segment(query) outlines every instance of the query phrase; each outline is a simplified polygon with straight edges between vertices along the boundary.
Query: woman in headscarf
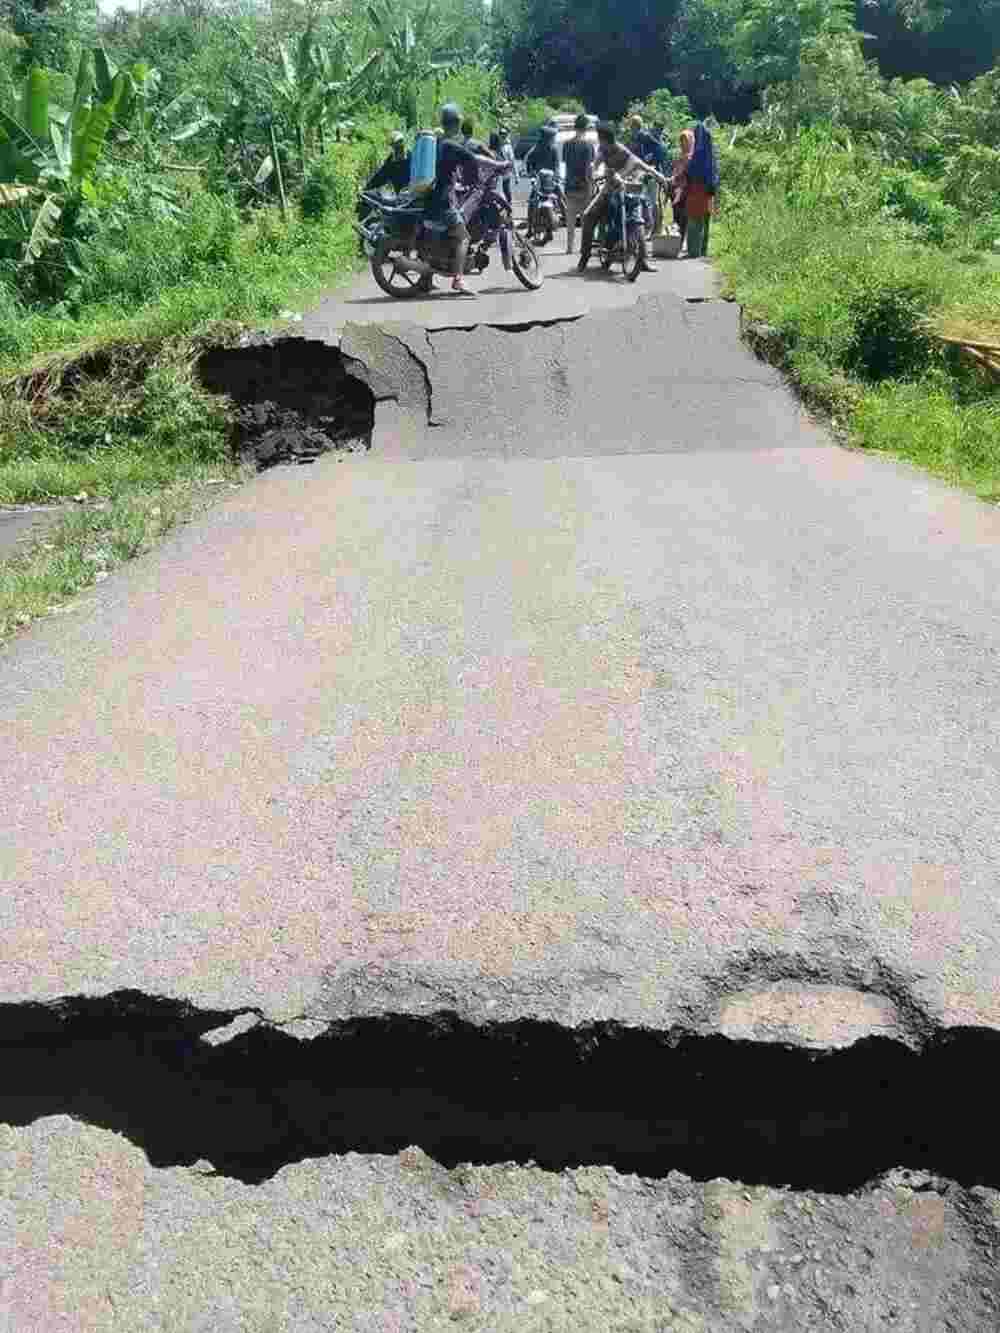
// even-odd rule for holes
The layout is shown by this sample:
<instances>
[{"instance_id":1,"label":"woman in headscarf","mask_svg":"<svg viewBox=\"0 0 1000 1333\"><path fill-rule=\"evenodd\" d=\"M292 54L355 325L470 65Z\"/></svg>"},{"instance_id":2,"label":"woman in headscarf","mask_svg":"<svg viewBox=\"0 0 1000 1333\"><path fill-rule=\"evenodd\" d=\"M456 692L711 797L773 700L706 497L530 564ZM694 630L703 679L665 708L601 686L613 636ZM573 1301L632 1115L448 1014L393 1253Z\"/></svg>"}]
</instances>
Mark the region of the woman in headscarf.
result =
<instances>
[{"instance_id":1,"label":"woman in headscarf","mask_svg":"<svg viewBox=\"0 0 1000 1333\"><path fill-rule=\"evenodd\" d=\"M686 238L688 222L686 208L687 170L694 148L694 131L685 128L680 135L680 155L674 166L671 178L672 184L672 203L673 219L680 232L682 247Z\"/></svg>"},{"instance_id":2,"label":"woman in headscarf","mask_svg":"<svg viewBox=\"0 0 1000 1333\"><path fill-rule=\"evenodd\" d=\"M685 185L685 209L687 217L687 251L689 259L707 257L710 218L714 211L719 182L717 161L712 136L702 121L695 128L690 156L682 162Z\"/></svg>"}]
</instances>

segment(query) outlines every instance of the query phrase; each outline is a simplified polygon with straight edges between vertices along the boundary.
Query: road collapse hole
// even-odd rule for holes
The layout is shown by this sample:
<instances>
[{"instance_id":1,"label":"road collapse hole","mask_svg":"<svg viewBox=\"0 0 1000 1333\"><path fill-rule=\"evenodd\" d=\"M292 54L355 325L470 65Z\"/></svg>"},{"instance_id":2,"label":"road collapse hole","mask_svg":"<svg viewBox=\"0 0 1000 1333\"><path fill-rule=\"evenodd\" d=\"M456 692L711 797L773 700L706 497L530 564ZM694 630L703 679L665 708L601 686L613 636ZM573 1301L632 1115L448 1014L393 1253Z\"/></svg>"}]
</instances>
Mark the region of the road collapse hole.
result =
<instances>
[{"instance_id":1,"label":"road collapse hole","mask_svg":"<svg viewBox=\"0 0 1000 1333\"><path fill-rule=\"evenodd\" d=\"M374 397L370 388L355 372L364 370L359 363L325 343L300 337L269 338L236 348L214 348L202 354L197 364L198 379L209 391L229 396L235 407L233 447L236 456L262 470L283 463L309 463L329 451L350 452L370 448L374 423Z\"/></svg>"},{"instance_id":2,"label":"road collapse hole","mask_svg":"<svg viewBox=\"0 0 1000 1333\"><path fill-rule=\"evenodd\" d=\"M158 1168L209 1160L220 1174L257 1184L296 1160L351 1152L393 1154L414 1143L448 1168L461 1163L532 1163L551 1170L595 1164L656 1178L676 1169L700 1181L722 1176L748 1183L846 1194L894 1168L931 1172L966 1185L1000 1186L1000 1150L987 1074L1000 1054L999 1035L982 1029L957 1030L933 1039L921 1052L881 1037L828 1053L714 1036L674 1035L602 1024L574 1030L535 1020L478 1027L448 1014L425 1018L389 1016L335 1023L313 1040L300 1040L258 1022L222 1044L204 1038L233 1015L204 1016L163 1001L122 1006L114 998L82 1002L50 1023L19 1019L17 1006L10 1006L0 1034L0 1121L21 1126L60 1113L128 1136Z\"/></svg>"}]
</instances>

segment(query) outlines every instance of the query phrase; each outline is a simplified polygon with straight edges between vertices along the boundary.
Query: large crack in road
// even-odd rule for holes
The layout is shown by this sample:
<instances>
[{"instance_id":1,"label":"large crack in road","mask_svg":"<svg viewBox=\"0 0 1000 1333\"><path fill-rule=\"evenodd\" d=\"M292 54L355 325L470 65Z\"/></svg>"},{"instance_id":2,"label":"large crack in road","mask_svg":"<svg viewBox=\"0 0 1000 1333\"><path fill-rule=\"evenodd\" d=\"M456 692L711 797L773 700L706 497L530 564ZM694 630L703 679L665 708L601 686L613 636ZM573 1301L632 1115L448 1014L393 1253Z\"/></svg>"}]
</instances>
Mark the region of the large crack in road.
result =
<instances>
[{"instance_id":1,"label":"large crack in road","mask_svg":"<svg viewBox=\"0 0 1000 1333\"><path fill-rule=\"evenodd\" d=\"M229 396L236 405L236 452L264 467L286 462L310 462L322 452L374 447L381 455L416 459L446 455L557 457L714 448L743 449L821 442L790 402L778 371L747 359L740 341L738 310L727 302L648 296L629 309L503 325L484 323L427 329L403 322L346 326L338 348L297 335L252 339L247 347L209 351L198 362L204 386Z\"/></svg>"},{"instance_id":2,"label":"large crack in road","mask_svg":"<svg viewBox=\"0 0 1000 1333\"><path fill-rule=\"evenodd\" d=\"M421 1018L400 1014L338 1022L268 1025L253 1014L200 1014L187 1007L127 994L91 1000L67 1000L51 1009L7 1007L0 1015L0 1058L4 1072L0 1120L14 1126L61 1114L126 1135L159 1169L207 1160L219 1173L257 1184L301 1159L348 1153L393 1154L415 1144L442 1165L520 1163L555 1171L597 1165L656 1179L677 1171L702 1182L721 1177L744 1183L832 1193L853 1193L895 1168L1000 1189L1000 1159L992 1100L983 1094L982 1073L1000 1054L1000 1033L971 1029L936 1034L917 1048L872 1036L835 1052L688 1032L658 1032L597 1023L573 1029L531 1021L476 1026L444 1012Z\"/></svg>"}]
</instances>

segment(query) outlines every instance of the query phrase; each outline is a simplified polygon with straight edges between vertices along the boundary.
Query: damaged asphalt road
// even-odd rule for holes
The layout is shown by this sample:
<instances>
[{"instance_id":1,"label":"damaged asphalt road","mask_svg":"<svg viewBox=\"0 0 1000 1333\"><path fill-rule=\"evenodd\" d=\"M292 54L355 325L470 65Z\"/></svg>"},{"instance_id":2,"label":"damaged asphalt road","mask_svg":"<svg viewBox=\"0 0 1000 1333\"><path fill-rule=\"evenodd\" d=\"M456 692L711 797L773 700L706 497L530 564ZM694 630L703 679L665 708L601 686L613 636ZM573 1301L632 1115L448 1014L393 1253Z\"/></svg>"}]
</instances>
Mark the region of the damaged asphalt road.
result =
<instances>
[{"instance_id":1,"label":"damaged asphalt road","mask_svg":"<svg viewBox=\"0 0 1000 1333\"><path fill-rule=\"evenodd\" d=\"M260 431L296 431L287 411L347 438L348 405L371 447L302 468L275 468L0 657L0 877L0 1193L5 1209L4 1330L433 1329L798 1330L989 1333L1000 1321L1000 1168L986 1077L998 1050L1000 514L915 472L833 447L739 340L736 308L655 290L631 305L530 328L425 329L405 322L344 328L337 349L293 338L203 371L277 405Z\"/></svg>"}]
</instances>

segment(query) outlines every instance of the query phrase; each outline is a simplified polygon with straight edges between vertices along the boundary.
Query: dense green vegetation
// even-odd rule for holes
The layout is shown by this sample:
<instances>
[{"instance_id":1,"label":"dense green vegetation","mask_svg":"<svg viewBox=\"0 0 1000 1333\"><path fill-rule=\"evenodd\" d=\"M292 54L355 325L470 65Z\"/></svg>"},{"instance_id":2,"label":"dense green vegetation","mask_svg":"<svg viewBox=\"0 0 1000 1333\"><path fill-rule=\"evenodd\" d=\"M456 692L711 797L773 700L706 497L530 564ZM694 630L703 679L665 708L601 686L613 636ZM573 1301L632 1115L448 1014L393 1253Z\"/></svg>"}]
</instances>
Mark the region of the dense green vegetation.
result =
<instances>
[{"instance_id":1,"label":"dense green vegetation","mask_svg":"<svg viewBox=\"0 0 1000 1333\"><path fill-rule=\"evenodd\" d=\"M795 77L803 47L819 35L862 33L865 52L886 78L925 78L936 84L967 83L1000 62L1000 4L995 0L962 0L948 5L942 0L496 0L494 41L502 57L510 87L516 95L581 96L591 111L616 116L629 101L646 97L656 87L687 96L696 114L727 120L745 119L759 104L764 87Z\"/></svg>"}]
</instances>

